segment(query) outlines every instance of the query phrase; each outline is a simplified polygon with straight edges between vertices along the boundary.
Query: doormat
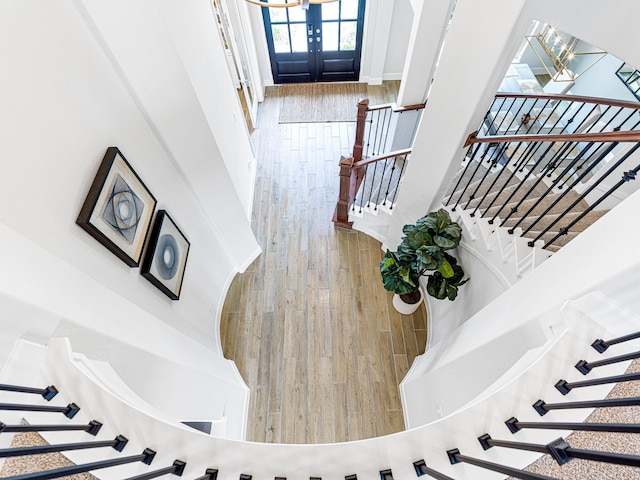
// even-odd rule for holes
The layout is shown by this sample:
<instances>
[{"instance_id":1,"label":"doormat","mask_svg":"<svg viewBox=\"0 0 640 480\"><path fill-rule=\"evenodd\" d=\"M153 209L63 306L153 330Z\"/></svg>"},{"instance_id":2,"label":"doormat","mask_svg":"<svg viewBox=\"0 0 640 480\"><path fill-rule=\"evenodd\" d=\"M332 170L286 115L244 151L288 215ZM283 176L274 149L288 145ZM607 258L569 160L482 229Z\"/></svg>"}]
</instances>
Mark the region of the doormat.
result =
<instances>
[{"instance_id":1,"label":"doormat","mask_svg":"<svg viewBox=\"0 0 640 480\"><path fill-rule=\"evenodd\" d=\"M368 96L367 84L361 83L308 83L306 84L287 84L277 87L280 98L280 110L279 123L315 123L338 122L355 122L357 118L357 106L359 101Z\"/></svg>"}]
</instances>

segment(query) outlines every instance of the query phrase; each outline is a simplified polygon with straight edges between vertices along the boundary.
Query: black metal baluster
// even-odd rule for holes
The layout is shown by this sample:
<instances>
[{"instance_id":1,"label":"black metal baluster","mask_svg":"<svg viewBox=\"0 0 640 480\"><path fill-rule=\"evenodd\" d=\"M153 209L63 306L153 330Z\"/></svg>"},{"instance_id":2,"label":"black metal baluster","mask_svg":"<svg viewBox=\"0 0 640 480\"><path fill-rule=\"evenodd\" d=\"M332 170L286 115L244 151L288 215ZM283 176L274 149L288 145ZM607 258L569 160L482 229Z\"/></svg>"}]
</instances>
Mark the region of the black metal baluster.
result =
<instances>
[{"instance_id":1,"label":"black metal baluster","mask_svg":"<svg viewBox=\"0 0 640 480\"><path fill-rule=\"evenodd\" d=\"M577 217L565 227L560 228L559 233L546 243L543 248L546 248L558 239L559 237L568 233L570 228L572 227L593 210L603 201L607 198L622 185L627 182L635 179L636 175L640 170L640 165L634 169L623 173L622 179L613 186L598 199L592 203ZM603 176L599 177L597 182L596 182L580 196L580 198L573 203L570 209L565 210L564 215L583 198L584 198L604 180L608 176L615 170L612 166ZM640 142L624 155L620 162L621 163L640 147ZM542 233L536 239L536 240L549 230L560 219L557 219Z\"/></svg>"},{"instance_id":2,"label":"black metal baluster","mask_svg":"<svg viewBox=\"0 0 640 480\"><path fill-rule=\"evenodd\" d=\"M367 172L369 165L367 165L358 169L358 173L361 174L360 184L360 188L357 190L362 192L359 204L359 213L361 214L363 210L363 206L365 201L366 187L366 182L365 180L368 172Z\"/></svg>"},{"instance_id":3,"label":"black metal baluster","mask_svg":"<svg viewBox=\"0 0 640 480\"><path fill-rule=\"evenodd\" d=\"M513 97L510 105L505 112L510 112L514 107L516 103L517 99L517 98ZM497 131L499 131L506 120L507 116L506 114L505 114L502 119L499 126ZM515 120L515 115L514 118Z\"/></svg>"},{"instance_id":4,"label":"black metal baluster","mask_svg":"<svg viewBox=\"0 0 640 480\"><path fill-rule=\"evenodd\" d=\"M538 159L534 161L534 165L529 170L525 176L510 195L503 203L503 204L491 219L490 223L493 223L498 216L502 211L506 205L510 203L512 198L519 192L522 187L534 173L534 172L538 166L543 160L548 151L552 148L550 144ZM514 207L512 207L510 212L503 220L503 222L509 219L514 214L529 195L542 180L544 176L542 176L537 179L529 190ZM531 157L539 149L543 142L536 142L531 152Z\"/></svg>"},{"instance_id":5,"label":"black metal baluster","mask_svg":"<svg viewBox=\"0 0 640 480\"><path fill-rule=\"evenodd\" d=\"M538 400L532 407L542 416L549 412L548 411L552 410L588 408L613 407L640 406L640 397L628 397L624 398L618 398L597 400L585 401L569 402L548 404L542 400Z\"/></svg>"},{"instance_id":6,"label":"black metal baluster","mask_svg":"<svg viewBox=\"0 0 640 480\"><path fill-rule=\"evenodd\" d=\"M563 379L559 381L553 386L564 395L567 395L572 389L612 383L627 382L629 381L640 380L640 372L635 373L631 373L594 379L575 382L568 382Z\"/></svg>"},{"instance_id":7,"label":"black metal baluster","mask_svg":"<svg viewBox=\"0 0 640 480\"><path fill-rule=\"evenodd\" d=\"M521 442L517 442L498 440L491 438L489 434L485 434L477 438L485 451L495 446L515 449L540 453L544 454L548 452L546 446L541 444L534 444Z\"/></svg>"},{"instance_id":8,"label":"black metal baluster","mask_svg":"<svg viewBox=\"0 0 640 480\"><path fill-rule=\"evenodd\" d=\"M461 201L476 175L483 161L488 153L490 149L486 148L483 152L476 164L476 166L472 173L468 179L465 186L453 208L455 210Z\"/></svg>"},{"instance_id":9,"label":"black metal baluster","mask_svg":"<svg viewBox=\"0 0 640 480\"><path fill-rule=\"evenodd\" d=\"M15 447L4 449L0 449L0 458L6 458L27 455L35 455L56 452L107 447L111 447L117 451L121 452L129 440L120 434L114 440L106 441L85 442L61 444L46 445L23 447Z\"/></svg>"},{"instance_id":10,"label":"black metal baluster","mask_svg":"<svg viewBox=\"0 0 640 480\"><path fill-rule=\"evenodd\" d=\"M398 176L398 185L402 177L405 167L407 163L407 154L405 154L404 157L400 173ZM395 202L398 191L397 185L394 192L394 196L390 206L390 210L392 210Z\"/></svg>"},{"instance_id":11,"label":"black metal baluster","mask_svg":"<svg viewBox=\"0 0 640 480\"><path fill-rule=\"evenodd\" d=\"M533 226L558 204L562 201L565 197L585 176L589 174L592 169L614 149L617 143L612 143L595 159L591 163L581 174L566 191L559 195L557 199L551 203L523 233L523 235L531 230ZM582 194L566 209L532 241L528 243L531 247L540 238L550 230L556 224L563 219L566 214L572 211L572 209L586 197L588 191ZM522 216L524 217L534 210L550 190L549 190ZM575 164L588 149L585 149L572 161L570 165L566 167L565 172Z\"/></svg>"},{"instance_id":12,"label":"black metal baluster","mask_svg":"<svg viewBox=\"0 0 640 480\"><path fill-rule=\"evenodd\" d=\"M390 107L385 113L385 120L383 125L382 134L382 138L383 140L381 148L381 152L386 155L387 151L387 144L391 122L391 117L392 119L393 112Z\"/></svg>"},{"instance_id":13,"label":"black metal baluster","mask_svg":"<svg viewBox=\"0 0 640 480\"><path fill-rule=\"evenodd\" d=\"M600 353L602 353L607 350L610 346L640 338L640 331L623 336L619 337L606 341L599 339L595 340L591 345L594 349Z\"/></svg>"},{"instance_id":14,"label":"black metal baluster","mask_svg":"<svg viewBox=\"0 0 640 480\"><path fill-rule=\"evenodd\" d=\"M167 467L150 472L131 477L126 478L125 480L148 480L159 477L164 475L171 474L178 476L182 476L183 473L186 466L186 462L176 459L170 467Z\"/></svg>"},{"instance_id":15,"label":"black metal baluster","mask_svg":"<svg viewBox=\"0 0 640 480\"><path fill-rule=\"evenodd\" d=\"M494 152L495 156L490 159L491 167L487 168L481 179L477 180L478 184L475 189L471 194L465 205L461 208L467 209L472 200L475 199L476 194L479 190L487 177L491 173L491 169L498 163L496 159L503 155L506 148L507 143L504 143ZM471 216L474 216L473 212Z\"/></svg>"},{"instance_id":16,"label":"black metal baluster","mask_svg":"<svg viewBox=\"0 0 640 480\"><path fill-rule=\"evenodd\" d=\"M574 175L582 169L583 173L579 175L578 180L574 179L573 184L567 188L570 190L575 186L605 158L601 155L597 155L594 160L593 154L597 154L599 148L609 144L610 146L610 142L589 142L576 157L570 168L557 177L561 181L556 184L558 189L563 189ZM585 167L587 173L585 173ZM573 169L573 175L571 169Z\"/></svg>"},{"instance_id":17,"label":"black metal baluster","mask_svg":"<svg viewBox=\"0 0 640 480\"><path fill-rule=\"evenodd\" d=\"M371 198L373 194L374 184L375 186L376 180L376 176L379 162L375 162L373 165L373 177L370 177L371 179L370 191L368 199L367 198L366 208L370 207L371 202ZM368 163L367 168L367 175L369 175L369 167L372 165Z\"/></svg>"},{"instance_id":18,"label":"black metal baluster","mask_svg":"<svg viewBox=\"0 0 640 480\"><path fill-rule=\"evenodd\" d=\"M554 123L550 129L552 130L557 127L557 125L559 122L569 110L572 105L577 102L569 102L562 114L558 115L558 120ZM547 117L547 119L552 118L556 111L561 105L561 102L557 102ZM546 123L546 119L544 122L540 122L540 126L536 132L538 135L542 130ZM544 112L541 110L534 120L534 124L538 120L540 116ZM575 113L571 119L568 120L568 123L571 123L577 112ZM584 105L578 108L578 112Z\"/></svg>"},{"instance_id":19,"label":"black metal baluster","mask_svg":"<svg viewBox=\"0 0 640 480\"><path fill-rule=\"evenodd\" d=\"M377 153L376 149L378 137L378 133L380 125L380 122L381 110L376 110L376 116L375 127L372 124L372 129L375 128L374 132L373 135L373 147L372 156L374 156L378 155L378 151Z\"/></svg>"},{"instance_id":20,"label":"black metal baluster","mask_svg":"<svg viewBox=\"0 0 640 480\"><path fill-rule=\"evenodd\" d=\"M619 107L618 111L612 116L608 120L603 127L601 131L607 128L622 111L624 107ZM612 107L611 105L608 105L604 110L600 116L598 118L594 124L604 116L605 116ZM618 130L619 130L626 120L619 125Z\"/></svg>"},{"instance_id":21,"label":"black metal baluster","mask_svg":"<svg viewBox=\"0 0 640 480\"><path fill-rule=\"evenodd\" d=\"M47 412L56 413L62 413L69 418L73 418L81 408L74 403L69 404L65 407L60 407L44 405L45 406L38 405L16 404L0 403L0 410L19 411Z\"/></svg>"},{"instance_id":22,"label":"black metal baluster","mask_svg":"<svg viewBox=\"0 0 640 480\"><path fill-rule=\"evenodd\" d=\"M586 122L596 110L598 108L598 104L594 103L593 106L583 118L579 125L574 129L575 132L579 131L585 124ZM610 107L611 106L607 106L605 110L605 112L600 113L600 115L593 121L591 126L589 126L590 129L593 124L594 124L607 112ZM586 106L586 102L584 105Z\"/></svg>"},{"instance_id":23,"label":"black metal baluster","mask_svg":"<svg viewBox=\"0 0 640 480\"><path fill-rule=\"evenodd\" d=\"M580 360L574 367L584 375L586 375L593 369L601 366L613 364L635 359L640 358L640 351L630 353L593 362L588 362L585 360Z\"/></svg>"},{"instance_id":24,"label":"black metal baluster","mask_svg":"<svg viewBox=\"0 0 640 480\"><path fill-rule=\"evenodd\" d=\"M614 131L619 131L621 130L623 125L627 123L631 118L633 115L637 113L637 110L631 109L626 109L626 108L623 110L630 110L629 114L618 126L614 128ZM604 131L609 124L613 122L611 118L604 126L600 131ZM634 125L630 130L636 129Z\"/></svg>"},{"instance_id":25,"label":"black metal baluster","mask_svg":"<svg viewBox=\"0 0 640 480\"><path fill-rule=\"evenodd\" d=\"M495 119L496 115L492 112L497 112L501 111L508 97L502 97L500 105L497 109L493 109L498 100L497 96L493 101L491 105L484 118L483 123L486 125L489 132L498 130L495 127Z\"/></svg>"},{"instance_id":26,"label":"black metal baluster","mask_svg":"<svg viewBox=\"0 0 640 480\"><path fill-rule=\"evenodd\" d=\"M385 159L384 166L382 170L382 174L380 182L380 186L378 190L378 195L377 193L375 204L374 211L378 211L378 205L380 205L380 196L383 190L383 185L385 174L388 170L389 160L395 162L396 158L395 156L390 159ZM390 185L391 179L390 177L389 180L388 185ZM386 203L386 195L384 201ZM389 186L387 188L387 195L388 191Z\"/></svg>"},{"instance_id":27,"label":"black metal baluster","mask_svg":"<svg viewBox=\"0 0 640 480\"><path fill-rule=\"evenodd\" d=\"M522 221L527 218L530 213L536 209L549 193L551 193L559 180L566 173L586 154L587 149L583 149L568 166L566 166L562 173L551 186L548 187L543 194L539 196L537 201L524 213L522 215L520 219L509 231L509 233L513 233L515 229L519 226ZM527 233L550 211L570 193L571 189L568 189L558 196L559 197L541 213L537 217L534 221L523 233L523 235ZM544 177L540 177L530 191L537 186Z\"/></svg>"},{"instance_id":28,"label":"black metal baluster","mask_svg":"<svg viewBox=\"0 0 640 480\"><path fill-rule=\"evenodd\" d=\"M444 206L448 206L452 199L460 183L466 174L469 167L475 158L476 155L482 146L479 143L474 145L470 145L465 156L468 160L462 173L458 179L449 196Z\"/></svg>"},{"instance_id":29,"label":"black metal baluster","mask_svg":"<svg viewBox=\"0 0 640 480\"><path fill-rule=\"evenodd\" d=\"M41 389L39 388L26 387L22 386L4 384L0 384L0 391L6 391L23 393L36 394L40 395L48 401L49 401L57 395L58 391L55 386L51 385Z\"/></svg>"},{"instance_id":30,"label":"black metal baluster","mask_svg":"<svg viewBox=\"0 0 640 480\"><path fill-rule=\"evenodd\" d=\"M559 430L582 431L621 433L640 433L640 424L621 424L599 423L586 423L564 422L520 422L514 417L510 417L505 423L513 435L522 429L540 429Z\"/></svg>"},{"instance_id":31,"label":"black metal baluster","mask_svg":"<svg viewBox=\"0 0 640 480\"><path fill-rule=\"evenodd\" d=\"M416 473L418 477L425 475L427 475L438 480L454 480L453 478L443 474L435 470L434 470L427 466L424 460L420 460L413 463Z\"/></svg>"},{"instance_id":32,"label":"black metal baluster","mask_svg":"<svg viewBox=\"0 0 640 480\"><path fill-rule=\"evenodd\" d=\"M395 157L393 162L392 162L389 180L385 194L384 200L382 205L385 206L388 199L391 185L393 178L394 172L396 168L397 157ZM405 157L406 159L406 154Z\"/></svg>"},{"instance_id":33,"label":"black metal baluster","mask_svg":"<svg viewBox=\"0 0 640 480\"><path fill-rule=\"evenodd\" d=\"M636 467L640 467L640 455L635 455L612 453L607 452L573 448L567 445L562 453L570 458L577 458L585 460L601 462Z\"/></svg>"},{"instance_id":34,"label":"black metal baluster","mask_svg":"<svg viewBox=\"0 0 640 480\"><path fill-rule=\"evenodd\" d=\"M362 203L363 194L362 192L363 186L362 188L362 183L359 183L361 169L356 167L355 171L356 179L355 177L356 186L358 186L352 206L351 211L355 213L355 208L357 204L361 209ZM360 201L358 201L358 196L360 196Z\"/></svg>"},{"instance_id":35,"label":"black metal baluster","mask_svg":"<svg viewBox=\"0 0 640 480\"><path fill-rule=\"evenodd\" d=\"M384 109L382 112L383 116L382 117L382 121L379 130L379 134L377 138L377 155L384 155L385 152L384 148L385 132L385 128L387 124L387 120L390 109Z\"/></svg>"},{"instance_id":36,"label":"black metal baluster","mask_svg":"<svg viewBox=\"0 0 640 480\"><path fill-rule=\"evenodd\" d=\"M488 210L496 199L500 197L506 187L507 187L510 180L515 173L513 171L511 176L509 176L507 180L498 191L497 194L494 190L494 187L503 174L507 169L506 167L509 161L508 159L503 168L496 174L494 179L489 187L485 191L484 195L470 215L473 218L477 213L482 204L484 203L488 195L495 193L494 199L491 203L485 210L486 211ZM504 155L508 149L514 142L509 142L504 144L504 149L500 156ZM520 148L522 142L518 142L513 154Z\"/></svg>"},{"instance_id":37,"label":"black metal baluster","mask_svg":"<svg viewBox=\"0 0 640 480\"><path fill-rule=\"evenodd\" d=\"M197 478L196 480L217 480L218 470L219 469L208 468L210 469L206 469L205 473L206 474L202 476Z\"/></svg>"},{"instance_id":38,"label":"black metal baluster","mask_svg":"<svg viewBox=\"0 0 640 480\"><path fill-rule=\"evenodd\" d=\"M634 455L611 453L600 451L577 449L570 446L563 438L559 438L545 445L516 442L492 439L487 433L479 438L480 443L485 450L494 447L501 447L549 454L559 465L563 465L574 458L630 466L640 466L640 455Z\"/></svg>"},{"instance_id":39,"label":"black metal baluster","mask_svg":"<svg viewBox=\"0 0 640 480\"><path fill-rule=\"evenodd\" d=\"M377 114L378 110L373 111L369 110L367 112L367 117L370 119L365 121L365 127L368 124L366 135L367 139L363 149L364 151L364 158L367 158L371 156L370 141L373 128L374 120L373 116Z\"/></svg>"},{"instance_id":40,"label":"black metal baluster","mask_svg":"<svg viewBox=\"0 0 640 480\"><path fill-rule=\"evenodd\" d=\"M510 475L525 480L557 480L556 478L534 473L511 467L475 458L460 454L459 449L453 449L446 452L452 465L459 463L467 463L486 469L498 472L506 475Z\"/></svg>"},{"instance_id":41,"label":"black metal baluster","mask_svg":"<svg viewBox=\"0 0 640 480\"><path fill-rule=\"evenodd\" d=\"M8 477L6 477L2 480L47 480L91 471L131 463L142 462L148 465L152 462L156 452L147 448L141 454L113 459L88 463L32 473Z\"/></svg>"},{"instance_id":42,"label":"black metal baluster","mask_svg":"<svg viewBox=\"0 0 640 480\"><path fill-rule=\"evenodd\" d=\"M520 158L515 161L515 165L507 179L502 186L498 194L492 200L486 208L484 213L481 215L482 217L494 206L495 202L499 199L505 188L509 187L512 179L516 176L517 170L522 171L520 167L523 167L535 151L534 145L529 143L520 156ZM488 222L489 224L493 224L499 213L499 210ZM520 143L516 148L516 152L520 146ZM505 206L508 202L504 202ZM521 185L524 182L520 182ZM520 187L516 187L517 190ZM508 200L512 197L511 195Z\"/></svg>"},{"instance_id":43,"label":"black metal baluster","mask_svg":"<svg viewBox=\"0 0 640 480\"><path fill-rule=\"evenodd\" d=\"M517 120L522 114L521 113L526 103L526 98L520 105L517 110L511 121L507 127L504 134L508 134L509 130ZM523 124L525 123L520 122L517 129L515 130L513 134L519 134L521 129L526 129L526 125ZM515 103L515 98L514 101Z\"/></svg>"},{"instance_id":44,"label":"black metal baluster","mask_svg":"<svg viewBox=\"0 0 640 480\"><path fill-rule=\"evenodd\" d=\"M533 123L537 122L540 116L548 106L551 101L553 100L549 99L545 99L545 100L544 104L540 107L539 106L539 111L537 115L533 118L531 119L532 123ZM532 107L535 107L535 101ZM533 110L533 109L534 108L530 109Z\"/></svg>"},{"instance_id":45,"label":"black metal baluster","mask_svg":"<svg viewBox=\"0 0 640 480\"><path fill-rule=\"evenodd\" d=\"M102 426L100 422L94 420L85 425L7 425L1 422L0 423L0 433L42 432L45 431L85 431L94 436L99 432Z\"/></svg>"}]
</instances>

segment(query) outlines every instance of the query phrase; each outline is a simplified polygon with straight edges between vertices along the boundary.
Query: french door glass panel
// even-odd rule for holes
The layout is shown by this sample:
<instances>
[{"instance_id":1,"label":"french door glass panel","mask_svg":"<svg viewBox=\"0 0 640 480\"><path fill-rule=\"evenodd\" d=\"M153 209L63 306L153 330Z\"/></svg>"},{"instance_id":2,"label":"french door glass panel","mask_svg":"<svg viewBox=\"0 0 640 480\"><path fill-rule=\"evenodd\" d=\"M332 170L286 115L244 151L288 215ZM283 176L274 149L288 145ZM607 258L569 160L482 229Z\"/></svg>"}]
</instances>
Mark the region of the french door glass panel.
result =
<instances>
[{"instance_id":1,"label":"french door glass panel","mask_svg":"<svg viewBox=\"0 0 640 480\"><path fill-rule=\"evenodd\" d=\"M339 0L335 2L310 5L307 11L298 6L287 8L264 8L263 15L275 83L326 81L349 81L358 80L359 74L360 59L365 0ZM294 0L286 0L290 3Z\"/></svg>"}]
</instances>

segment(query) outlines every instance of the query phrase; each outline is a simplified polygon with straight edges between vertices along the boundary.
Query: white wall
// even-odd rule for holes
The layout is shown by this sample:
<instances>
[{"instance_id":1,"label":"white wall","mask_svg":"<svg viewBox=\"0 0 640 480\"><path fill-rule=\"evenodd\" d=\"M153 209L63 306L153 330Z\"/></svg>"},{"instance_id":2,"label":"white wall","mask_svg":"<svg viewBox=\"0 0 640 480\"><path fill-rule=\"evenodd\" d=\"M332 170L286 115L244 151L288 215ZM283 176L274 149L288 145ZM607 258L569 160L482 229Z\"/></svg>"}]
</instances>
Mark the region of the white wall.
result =
<instances>
[{"instance_id":1,"label":"white wall","mask_svg":"<svg viewBox=\"0 0 640 480\"><path fill-rule=\"evenodd\" d=\"M577 78L574 85L571 89L571 93L575 95L597 96L626 101L637 102L636 98L624 84L616 74L617 69L622 65L623 61L612 55L607 55ZM586 57L582 63L587 67L593 59Z\"/></svg>"},{"instance_id":2,"label":"white wall","mask_svg":"<svg viewBox=\"0 0 640 480\"><path fill-rule=\"evenodd\" d=\"M3 233L2 292L52 312L50 330L58 319L65 318L106 338L115 337L130 345L208 371L215 370L220 351L216 320L233 274L247 265L259 251L247 217L249 187L253 182L247 165L251 158L243 129L234 130L233 90L213 22L208 28L209 6L207 0L182 1L177 12L172 2L104 2L65 0L4 1L0 5L0 50L5 68L0 79L0 130L3 173L0 179L0 223ZM180 300L173 302L141 276L138 269L128 267L74 223L105 152L108 146L118 146L156 198L158 208L166 209L192 242ZM15 320L4 316L0 321L3 334L19 335L11 325ZM221 373L231 367L221 363Z\"/></svg>"},{"instance_id":3,"label":"white wall","mask_svg":"<svg viewBox=\"0 0 640 480\"><path fill-rule=\"evenodd\" d=\"M427 349L445 338L475 314L505 291L511 286L503 274L487 261L481 252L476 251L466 242L463 233L463 239L460 245L453 254L465 271L465 277L471 280L459 288L458 296L455 301L439 300L429 296L426 297L428 317L429 318L428 327Z\"/></svg>"},{"instance_id":4,"label":"white wall","mask_svg":"<svg viewBox=\"0 0 640 480\"><path fill-rule=\"evenodd\" d=\"M390 29L390 35L385 57L383 79L386 80L397 80L401 79L404 66L413 19L413 11L410 0L395 0Z\"/></svg>"}]
</instances>

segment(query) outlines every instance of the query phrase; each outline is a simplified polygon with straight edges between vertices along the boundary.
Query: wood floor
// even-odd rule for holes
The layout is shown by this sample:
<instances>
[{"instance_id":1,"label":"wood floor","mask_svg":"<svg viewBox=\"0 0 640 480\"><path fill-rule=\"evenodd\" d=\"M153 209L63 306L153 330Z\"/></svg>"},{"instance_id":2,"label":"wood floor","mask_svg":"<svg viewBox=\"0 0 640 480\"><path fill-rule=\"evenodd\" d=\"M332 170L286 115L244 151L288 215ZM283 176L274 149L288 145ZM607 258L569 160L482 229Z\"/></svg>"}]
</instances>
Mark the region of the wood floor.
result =
<instances>
[{"instance_id":1,"label":"wood floor","mask_svg":"<svg viewBox=\"0 0 640 480\"><path fill-rule=\"evenodd\" d=\"M404 429L398 386L416 355L423 353L426 342L426 315L423 306L413 316L401 316L391 306L392 295L383 289L379 273L379 263L383 253L379 242L359 232L335 229L331 221L337 195L339 155L350 155L356 123L323 123L277 124L280 97L278 87L272 87L261 107L254 139L258 161L258 168L252 224L264 252L245 273L236 276L226 298L221 324L221 334L225 356L235 361L251 392L247 440L280 443L323 443L356 440L398 432ZM394 88L386 85L377 95Z\"/></svg>"}]
</instances>

